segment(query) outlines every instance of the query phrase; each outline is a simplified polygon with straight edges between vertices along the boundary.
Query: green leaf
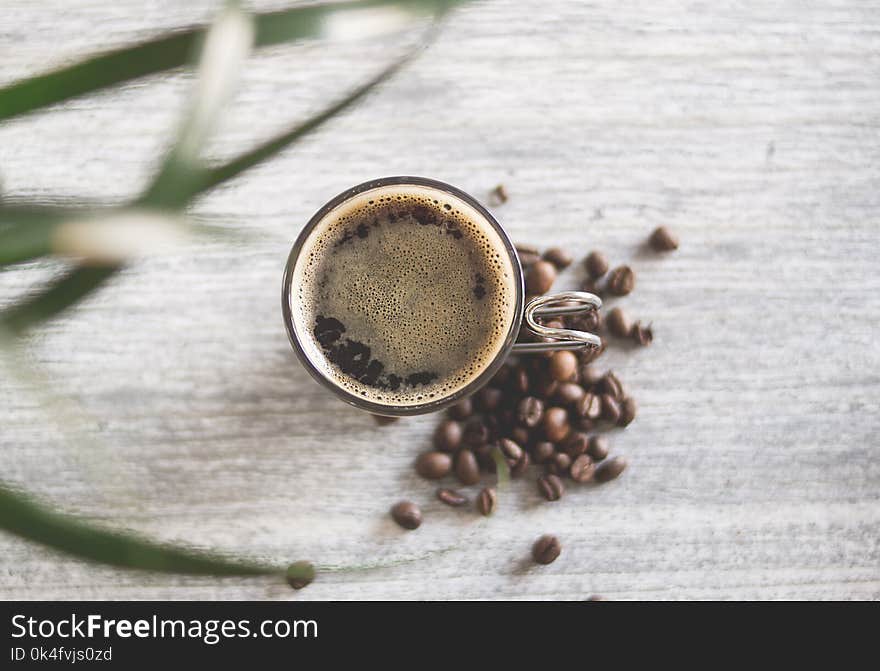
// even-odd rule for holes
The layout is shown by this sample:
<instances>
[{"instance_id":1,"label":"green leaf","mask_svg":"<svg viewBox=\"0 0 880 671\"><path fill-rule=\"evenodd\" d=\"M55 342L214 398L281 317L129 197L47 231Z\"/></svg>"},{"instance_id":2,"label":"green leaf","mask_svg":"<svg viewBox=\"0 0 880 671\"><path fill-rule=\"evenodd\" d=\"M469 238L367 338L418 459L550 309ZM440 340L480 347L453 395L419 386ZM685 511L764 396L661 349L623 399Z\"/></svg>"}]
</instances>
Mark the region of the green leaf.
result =
<instances>
[{"instance_id":1,"label":"green leaf","mask_svg":"<svg viewBox=\"0 0 880 671\"><path fill-rule=\"evenodd\" d=\"M107 529L85 522L78 518L58 512L25 495L0 484L0 528L21 537L83 559L119 567L186 574L225 576L239 576L277 574L283 572L281 568L273 566L196 550L187 547L161 543L129 533ZM302 569L304 578L308 571Z\"/></svg>"},{"instance_id":2,"label":"green leaf","mask_svg":"<svg viewBox=\"0 0 880 671\"><path fill-rule=\"evenodd\" d=\"M0 121L31 112L77 97L140 78L180 67L188 63L205 35L205 27L193 27L152 39L136 45L115 50L45 74L22 80L0 89ZM404 9L418 15L439 15L463 0L370 0L358 2L351 1L290 8L256 15L256 46L267 46L323 35L328 17L338 12L355 8L390 7Z\"/></svg>"}]
</instances>

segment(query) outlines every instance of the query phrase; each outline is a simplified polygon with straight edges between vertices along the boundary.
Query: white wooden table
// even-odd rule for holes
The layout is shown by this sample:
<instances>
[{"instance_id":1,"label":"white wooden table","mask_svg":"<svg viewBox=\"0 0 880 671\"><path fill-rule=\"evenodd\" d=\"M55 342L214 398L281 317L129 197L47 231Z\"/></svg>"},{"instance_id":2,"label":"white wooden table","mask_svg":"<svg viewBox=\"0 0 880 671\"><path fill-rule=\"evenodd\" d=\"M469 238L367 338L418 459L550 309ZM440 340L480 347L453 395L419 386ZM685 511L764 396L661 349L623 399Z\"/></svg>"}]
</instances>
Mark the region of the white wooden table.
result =
<instances>
[{"instance_id":1,"label":"white wooden table","mask_svg":"<svg viewBox=\"0 0 880 671\"><path fill-rule=\"evenodd\" d=\"M0 534L0 598L221 599L582 599L594 593L611 598L880 598L880 275L880 3L856 1L696 3L481 2L455 14L420 60L357 108L274 161L200 201L194 211L246 234L233 241L199 241L175 255L140 261L104 291L32 337L30 355L58 398L48 411L33 390L4 378L0 384L0 475L73 512L152 535L279 561L306 559L335 566L422 558L377 570L326 573L300 594L269 580L219 580L124 572L84 564ZM581 256L594 247L637 268L640 284L625 305L656 326L653 347L607 356L641 404L635 424L611 437L615 451L629 455L632 466L620 480L603 488L573 490L558 504L541 503L531 483L515 483L491 521L434 502L433 486L414 477L410 462L426 445L436 417L420 417L383 428L331 398L296 364L280 319L279 292L284 257L303 222L327 199L354 183L389 173L441 178L483 198L501 181L511 197L496 213L518 242L565 244ZM0 177L5 193L34 197L78 195L117 201L137 193L156 164L185 100L187 78L176 75L148 80L0 127ZM385 39L340 44L310 43L263 52L253 59L212 152L225 156L321 107L323 101L375 72L404 48L407 40ZM216 3L4 0L0 19L0 84L83 54L212 16ZM0 302L11 301L57 269L41 265L0 273ZM417 532L402 533L387 518L388 505L405 496L424 504L425 523ZM671 226L683 239L680 252L661 258L638 247L658 223ZM530 544L545 531L559 534L564 554L550 567L533 567L528 560ZM572 271L557 286L576 285Z\"/></svg>"}]
</instances>

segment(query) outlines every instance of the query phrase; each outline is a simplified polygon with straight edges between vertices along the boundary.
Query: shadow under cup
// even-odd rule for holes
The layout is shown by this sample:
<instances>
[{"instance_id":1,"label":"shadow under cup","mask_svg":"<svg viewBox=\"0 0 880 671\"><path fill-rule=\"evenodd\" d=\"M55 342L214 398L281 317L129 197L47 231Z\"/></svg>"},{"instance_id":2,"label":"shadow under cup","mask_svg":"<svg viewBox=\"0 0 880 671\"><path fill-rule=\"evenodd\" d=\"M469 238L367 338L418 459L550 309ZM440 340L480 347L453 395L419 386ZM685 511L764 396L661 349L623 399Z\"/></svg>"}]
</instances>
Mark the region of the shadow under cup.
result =
<instances>
[{"instance_id":1,"label":"shadow under cup","mask_svg":"<svg viewBox=\"0 0 880 671\"><path fill-rule=\"evenodd\" d=\"M399 176L369 181L347 190L323 206L309 221L298 237L289 255L284 274L282 293L282 312L289 339L300 361L313 377L347 403L374 414L393 416L417 415L440 410L472 394L487 383L506 359L517 338L523 317L524 289L523 272L514 246L501 226L483 206L468 194L447 184L426 178ZM442 395L434 394L420 402L386 403L353 392L336 379L340 376L316 340L312 323L305 318L309 314L299 298L299 286L309 252L328 233L324 224L336 218L337 213L354 204L367 202L370 192L386 195L394 192L394 186L410 193L414 190L461 208L467 218L492 240L493 249L505 255L501 263L509 274L506 291L510 291L507 323L501 324L501 334L493 339L494 355L485 357L470 375L470 379Z\"/></svg>"}]
</instances>

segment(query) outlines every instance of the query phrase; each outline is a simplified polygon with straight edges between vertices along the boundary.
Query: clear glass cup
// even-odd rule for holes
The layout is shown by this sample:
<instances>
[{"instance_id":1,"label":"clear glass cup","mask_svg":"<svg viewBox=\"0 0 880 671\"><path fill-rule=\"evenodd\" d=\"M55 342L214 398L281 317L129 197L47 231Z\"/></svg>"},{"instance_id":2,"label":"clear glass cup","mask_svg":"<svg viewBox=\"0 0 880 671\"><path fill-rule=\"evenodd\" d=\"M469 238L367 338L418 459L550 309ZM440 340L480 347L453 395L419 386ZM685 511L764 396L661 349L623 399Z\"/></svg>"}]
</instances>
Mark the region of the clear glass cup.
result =
<instances>
[{"instance_id":1,"label":"clear glass cup","mask_svg":"<svg viewBox=\"0 0 880 671\"><path fill-rule=\"evenodd\" d=\"M541 324L537 319L601 309L601 299L590 293L578 291L565 291L536 297L525 304L524 276L517 252L505 231L488 210L469 194L440 181L412 176L394 176L369 181L351 188L332 199L314 214L299 235L289 255L285 268L282 287L282 310L285 326L292 346L302 364L315 379L349 404L374 414L389 416L415 415L438 411L474 393L487 383L511 354L528 354L559 350L578 350L601 346L601 339L594 334L572 329L553 328ZM304 328L298 328L293 315L293 303L296 299L292 286L294 271L302 249L313 230L335 209L347 201L374 189L392 187L396 185L412 185L450 195L466 203L482 217L486 226L494 230L503 243L514 274L515 308L503 344L496 355L470 383L441 398L433 398L417 405L395 405L374 402L352 393L323 373L324 366L316 365L309 353L313 348L304 347L303 339L311 337ZM527 327L541 341L521 343L516 342L523 320Z\"/></svg>"}]
</instances>

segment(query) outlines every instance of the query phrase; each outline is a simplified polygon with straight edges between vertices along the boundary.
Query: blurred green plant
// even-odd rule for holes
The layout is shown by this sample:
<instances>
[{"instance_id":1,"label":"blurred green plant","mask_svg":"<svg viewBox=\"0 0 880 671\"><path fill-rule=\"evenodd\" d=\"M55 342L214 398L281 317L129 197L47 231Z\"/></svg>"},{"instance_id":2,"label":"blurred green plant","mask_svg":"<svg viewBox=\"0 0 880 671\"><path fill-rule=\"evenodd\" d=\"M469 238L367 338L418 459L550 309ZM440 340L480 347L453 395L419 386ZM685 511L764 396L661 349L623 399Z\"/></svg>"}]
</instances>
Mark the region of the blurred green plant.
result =
<instances>
[{"instance_id":1,"label":"blurred green plant","mask_svg":"<svg viewBox=\"0 0 880 671\"><path fill-rule=\"evenodd\" d=\"M230 1L211 26L190 28L116 50L0 88L0 122L149 75L187 66L198 53L196 89L171 148L145 191L126 205L107 207L73 201L61 206L41 202L0 200L0 268L52 256L75 260L72 268L36 292L0 311L0 348L8 356L16 356L23 334L83 299L120 271L131 256L162 248L201 228L185 218L184 210L198 196L269 159L365 97L374 88L394 74L419 52L424 42L361 85L305 121L296 124L226 162L212 164L202 160L201 151L252 47L263 47L309 38L356 34L367 24L398 28L402 19L428 17L438 20L462 0L364 0L299 6L252 16ZM221 576L278 573L291 579L310 579L312 568L306 561L281 567L153 541L132 534L106 529L54 510L0 482L0 529L80 558L121 567Z\"/></svg>"}]
</instances>

